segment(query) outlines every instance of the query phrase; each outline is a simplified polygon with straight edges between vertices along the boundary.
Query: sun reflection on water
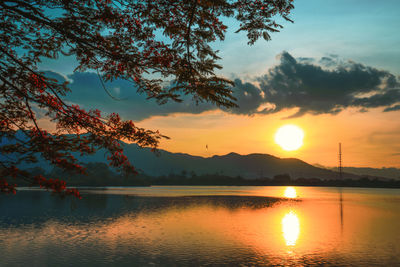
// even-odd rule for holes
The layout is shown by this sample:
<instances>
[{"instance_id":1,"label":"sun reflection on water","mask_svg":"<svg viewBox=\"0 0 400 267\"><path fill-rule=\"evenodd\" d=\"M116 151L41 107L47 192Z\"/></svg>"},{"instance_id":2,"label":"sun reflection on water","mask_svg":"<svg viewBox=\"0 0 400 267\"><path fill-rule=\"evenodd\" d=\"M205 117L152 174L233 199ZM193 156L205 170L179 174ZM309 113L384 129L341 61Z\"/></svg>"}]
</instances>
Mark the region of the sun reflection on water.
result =
<instances>
[{"instance_id":1,"label":"sun reflection on water","mask_svg":"<svg viewBox=\"0 0 400 267\"><path fill-rule=\"evenodd\" d=\"M291 186L287 187L286 188L284 194L285 197L290 198L295 198L297 197L297 193L295 188L293 187L289 187Z\"/></svg>"},{"instance_id":2,"label":"sun reflection on water","mask_svg":"<svg viewBox=\"0 0 400 267\"><path fill-rule=\"evenodd\" d=\"M283 236L285 240L287 246L292 246L296 245L296 242L299 236L300 230L300 225L298 217L296 213L292 211L288 211L290 212L286 213L282 220L282 228Z\"/></svg>"}]
</instances>

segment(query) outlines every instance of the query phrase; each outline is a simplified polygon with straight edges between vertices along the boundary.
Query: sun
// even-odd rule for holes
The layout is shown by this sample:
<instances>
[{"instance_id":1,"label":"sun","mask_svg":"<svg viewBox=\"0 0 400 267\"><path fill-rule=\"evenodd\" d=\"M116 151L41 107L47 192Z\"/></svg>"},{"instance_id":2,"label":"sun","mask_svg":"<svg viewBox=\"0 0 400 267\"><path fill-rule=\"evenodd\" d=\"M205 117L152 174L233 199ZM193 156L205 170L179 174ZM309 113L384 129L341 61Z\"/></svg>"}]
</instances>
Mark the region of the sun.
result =
<instances>
[{"instance_id":1,"label":"sun","mask_svg":"<svg viewBox=\"0 0 400 267\"><path fill-rule=\"evenodd\" d=\"M288 124L283 126L278 129L275 135L275 142L285 150L288 151L293 151L299 149L303 144L304 133L303 130L299 127L295 125Z\"/></svg>"}]
</instances>

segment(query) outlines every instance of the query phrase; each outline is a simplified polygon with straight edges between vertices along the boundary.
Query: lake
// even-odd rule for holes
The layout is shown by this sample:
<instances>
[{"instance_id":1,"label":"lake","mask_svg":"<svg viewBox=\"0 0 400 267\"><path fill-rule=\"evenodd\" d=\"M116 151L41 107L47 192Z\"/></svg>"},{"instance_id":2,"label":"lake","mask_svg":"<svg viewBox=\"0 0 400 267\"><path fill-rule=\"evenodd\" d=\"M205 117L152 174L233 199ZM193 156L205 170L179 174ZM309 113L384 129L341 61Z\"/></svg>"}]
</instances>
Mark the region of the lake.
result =
<instances>
[{"instance_id":1,"label":"lake","mask_svg":"<svg viewBox=\"0 0 400 267\"><path fill-rule=\"evenodd\" d=\"M0 266L118 266L206 266L219 265L242 266L301 266L306 265L347 266L400 265L400 189L329 188L323 187L286 187L180 186L157 186L148 187L81 189L83 199L79 200L72 197L63 198L38 190L21 190L14 196L0 195Z\"/></svg>"}]
</instances>

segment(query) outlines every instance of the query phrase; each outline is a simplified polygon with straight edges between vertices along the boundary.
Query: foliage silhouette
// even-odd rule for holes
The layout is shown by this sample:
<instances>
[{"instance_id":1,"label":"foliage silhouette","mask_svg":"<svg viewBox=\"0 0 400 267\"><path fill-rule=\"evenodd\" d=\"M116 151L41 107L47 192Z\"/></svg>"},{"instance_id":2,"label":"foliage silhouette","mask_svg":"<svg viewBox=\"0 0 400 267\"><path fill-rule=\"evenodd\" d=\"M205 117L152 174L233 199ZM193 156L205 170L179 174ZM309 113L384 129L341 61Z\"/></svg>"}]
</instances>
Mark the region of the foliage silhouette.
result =
<instances>
[{"instance_id":1,"label":"foliage silhouette","mask_svg":"<svg viewBox=\"0 0 400 267\"><path fill-rule=\"evenodd\" d=\"M68 88L68 83L61 83L48 77L37 68L43 58L57 59L61 55L74 56L78 62L77 71L91 70L98 72L102 82L117 79L125 79L132 82L132 88L163 104L170 100L180 102L183 95L192 95L194 102L207 101L219 106L229 108L237 106L231 90L233 82L215 74L215 70L221 68L217 63L219 57L209 44L216 40L224 40L227 27L220 19L224 17L233 17L241 23L237 32L246 31L251 46L261 37L269 41L271 32L276 32L283 27L274 20L277 16L290 21L288 15L293 7L292 0L235 0L186 0L182 1L164 0L149 1L139 0L84 0L80 1L62 0L7 0L0 3L0 140L12 140L0 147L0 165L1 169L0 192L15 193L17 179L63 194L80 195L76 189L68 189L64 181L57 179L49 179L41 175L34 176L16 167L22 161L36 162L39 155L57 167L81 173L86 171L73 156L73 152L88 154L102 148L107 149L110 165L124 172L135 172L134 168L123 153L120 140L136 143L141 146L149 146L156 149L160 138L166 138L158 132L139 128L131 121L124 121L116 114L103 115L99 110L87 110L64 101ZM56 124L56 131L49 134L41 125L37 114L42 114ZM25 135L22 139L16 134L19 129ZM171 80L168 87L164 85L167 79Z\"/></svg>"}]
</instances>

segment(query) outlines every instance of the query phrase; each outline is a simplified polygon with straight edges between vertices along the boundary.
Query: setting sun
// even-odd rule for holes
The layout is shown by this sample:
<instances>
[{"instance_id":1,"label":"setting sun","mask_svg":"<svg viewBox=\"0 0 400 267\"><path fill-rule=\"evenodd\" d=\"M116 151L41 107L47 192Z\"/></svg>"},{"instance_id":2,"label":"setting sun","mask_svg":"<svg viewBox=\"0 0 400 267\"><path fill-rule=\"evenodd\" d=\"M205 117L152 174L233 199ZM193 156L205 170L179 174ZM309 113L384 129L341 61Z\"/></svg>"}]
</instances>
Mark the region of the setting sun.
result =
<instances>
[{"instance_id":1,"label":"setting sun","mask_svg":"<svg viewBox=\"0 0 400 267\"><path fill-rule=\"evenodd\" d=\"M282 147L282 149L286 150L287 151L293 151L299 149L303 144L304 133L302 129L299 127L295 125L284 125L278 129L275 135L275 143Z\"/></svg>"}]
</instances>

